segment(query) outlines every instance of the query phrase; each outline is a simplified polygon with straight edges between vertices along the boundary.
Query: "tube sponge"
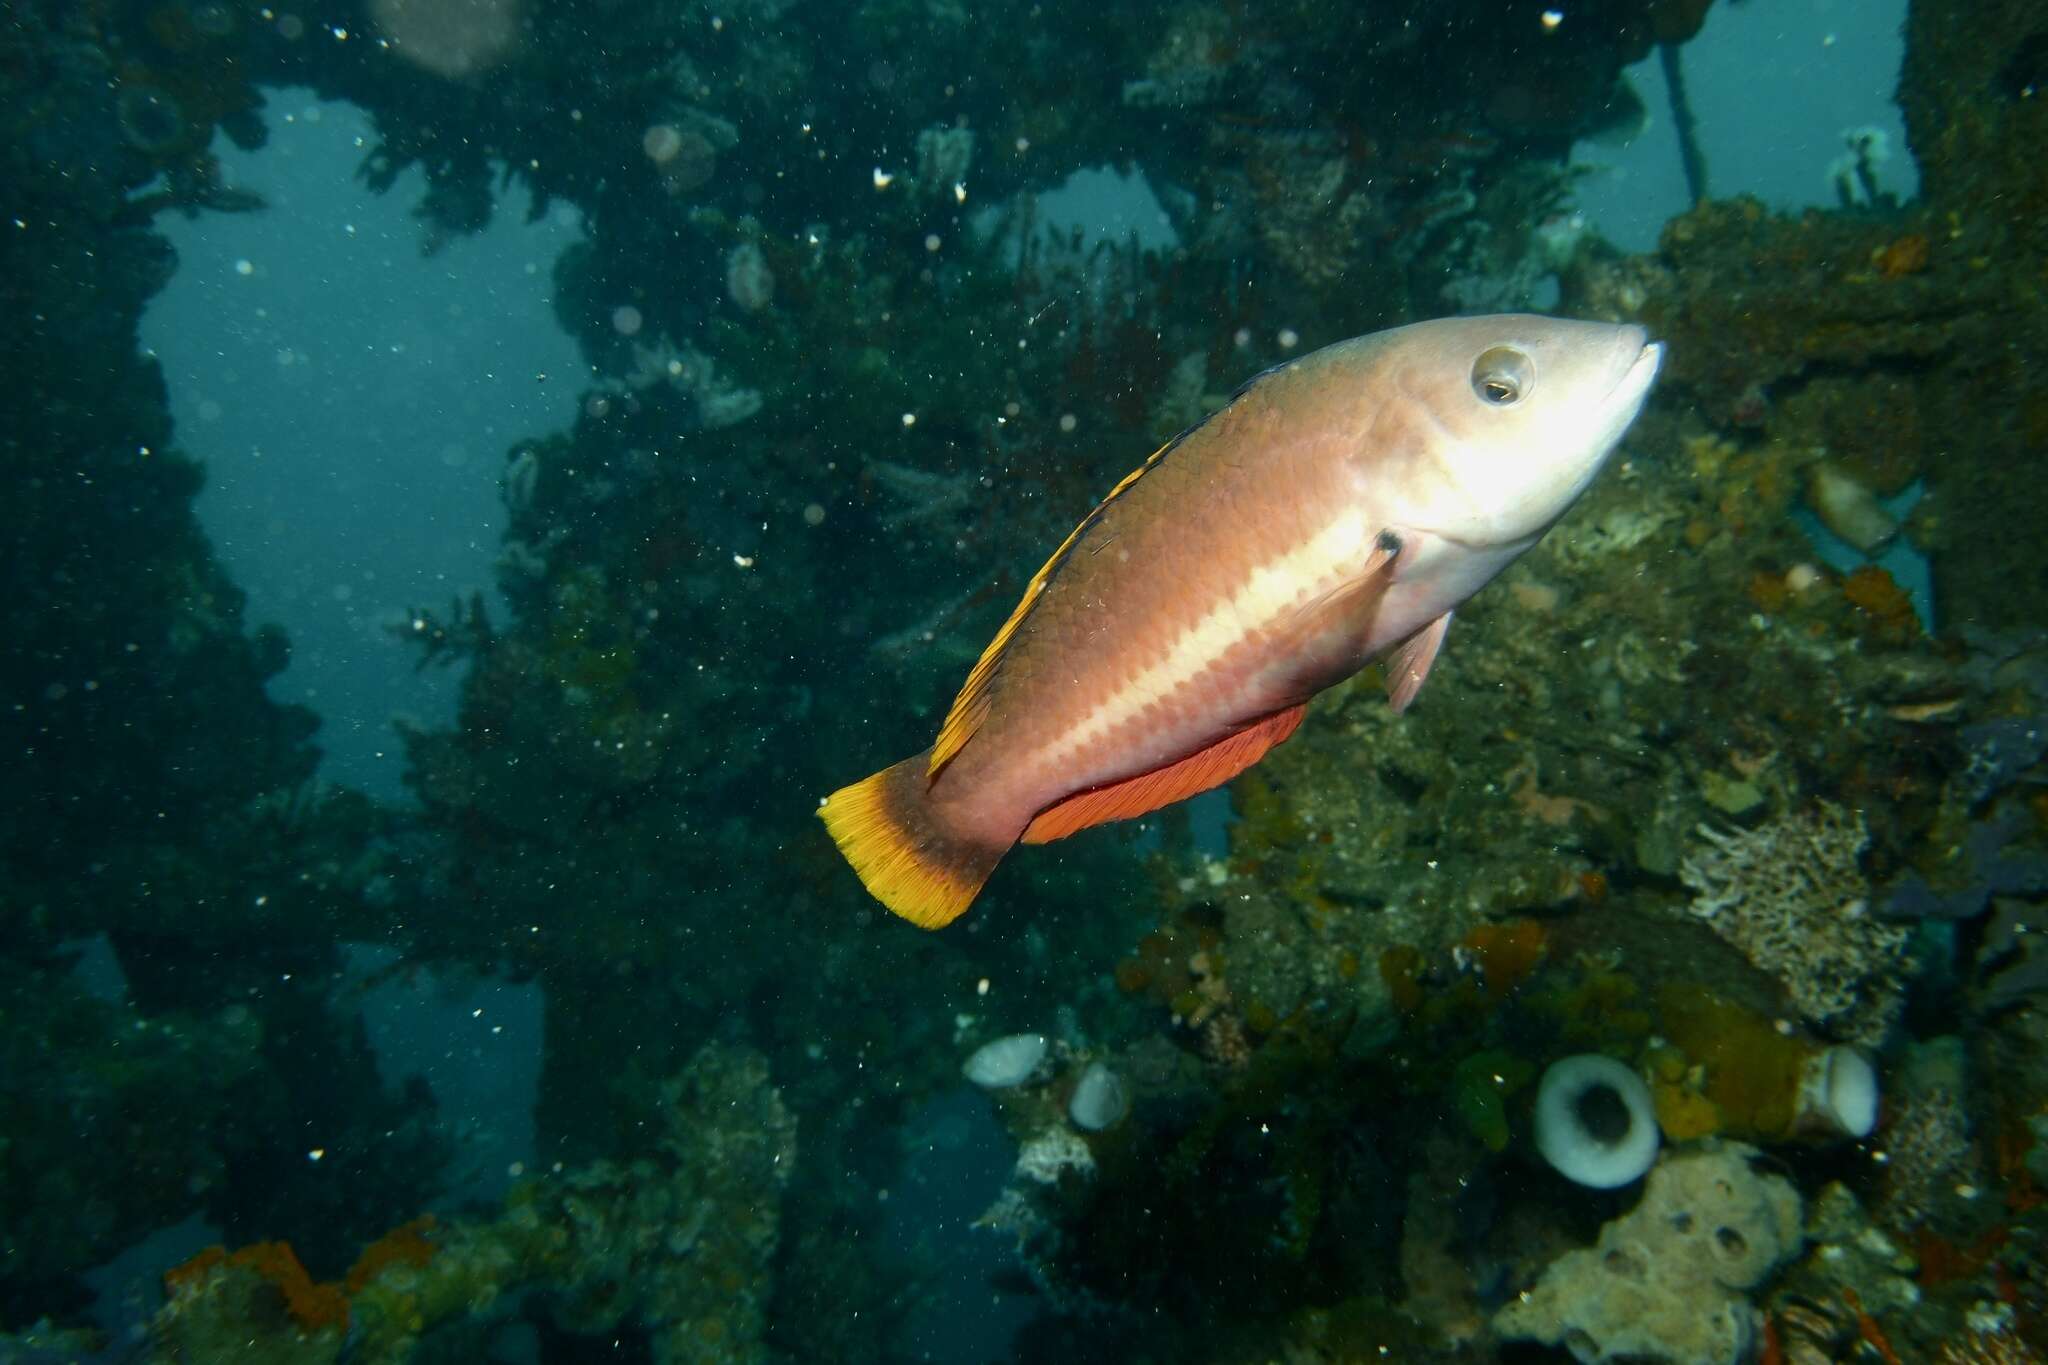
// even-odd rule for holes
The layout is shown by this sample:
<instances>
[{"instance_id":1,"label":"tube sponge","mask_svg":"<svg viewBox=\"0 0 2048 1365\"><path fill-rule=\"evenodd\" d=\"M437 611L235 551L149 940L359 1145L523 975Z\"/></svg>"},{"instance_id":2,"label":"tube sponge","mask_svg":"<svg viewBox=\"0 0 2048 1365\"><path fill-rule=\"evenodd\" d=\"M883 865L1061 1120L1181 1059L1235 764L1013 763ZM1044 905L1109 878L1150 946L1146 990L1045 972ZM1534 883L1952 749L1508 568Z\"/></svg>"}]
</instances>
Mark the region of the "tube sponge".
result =
<instances>
[{"instance_id":1,"label":"tube sponge","mask_svg":"<svg viewBox=\"0 0 2048 1365\"><path fill-rule=\"evenodd\" d=\"M963 1063L962 1071L966 1078L983 1089L1005 1089L1023 1085L1040 1078L1040 1073L1048 1055L1049 1045L1044 1035L1036 1033L1021 1033L1000 1038L981 1046Z\"/></svg>"},{"instance_id":2,"label":"tube sponge","mask_svg":"<svg viewBox=\"0 0 2048 1365\"><path fill-rule=\"evenodd\" d=\"M1071 1094L1068 1110L1069 1116L1076 1127L1092 1133L1110 1129L1128 1113L1128 1097L1121 1078L1099 1061L1089 1063Z\"/></svg>"},{"instance_id":3,"label":"tube sponge","mask_svg":"<svg viewBox=\"0 0 2048 1365\"><path fill-rule=\"evenodd\" d=\"M1595 1188L1616 1188L1640 1178L1654 1163L1660 1140L1649 1088L1634 1071L1614 1059L1598 1054L1581 1054L1554 1062L1540 1081L1535 1110L1535 1131L1538 1150L1557 1171L1576 1183Z\"/></svg>"},{"instance_id":4,"label":"tube sponge","mask_svg":"<svg viewBox=\"0 0 2048 1365\"><path fill-rule=\"evenodd\" d=\"M1804 1068L1794 1127L1800 1134L1824 1140L1840 1137L1864 1138L1876 1128L1879 1104L1879 1081L1874 1067L1862 1053L1848 1046L1832 1046L1813 1055Z\"/></svg>"}]
</instances>

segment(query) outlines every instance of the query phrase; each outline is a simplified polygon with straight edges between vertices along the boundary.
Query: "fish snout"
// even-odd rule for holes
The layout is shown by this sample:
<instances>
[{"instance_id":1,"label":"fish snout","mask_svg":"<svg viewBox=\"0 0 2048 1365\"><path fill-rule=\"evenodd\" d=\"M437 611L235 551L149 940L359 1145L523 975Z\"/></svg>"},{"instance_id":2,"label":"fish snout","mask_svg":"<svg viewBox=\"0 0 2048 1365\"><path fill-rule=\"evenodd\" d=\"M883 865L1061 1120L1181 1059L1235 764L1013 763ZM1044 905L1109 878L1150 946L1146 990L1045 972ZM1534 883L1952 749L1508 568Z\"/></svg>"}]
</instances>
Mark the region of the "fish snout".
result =
<instances>
[{"instance_id":1,"label":"fish snout","mask_svg":"<svg viewBox=\"0 0 2048 1365\"><path fill-rule=\"evenodd\" d=\"M1660 370L1666 347L1665 343L1651 340L1646 329L1639 325L1630 324L1620 329L1617 348L1619 355L1619 374L1614 387L1617 398L1639 404L1648 391Z\"/></svg>"}]
</instances>

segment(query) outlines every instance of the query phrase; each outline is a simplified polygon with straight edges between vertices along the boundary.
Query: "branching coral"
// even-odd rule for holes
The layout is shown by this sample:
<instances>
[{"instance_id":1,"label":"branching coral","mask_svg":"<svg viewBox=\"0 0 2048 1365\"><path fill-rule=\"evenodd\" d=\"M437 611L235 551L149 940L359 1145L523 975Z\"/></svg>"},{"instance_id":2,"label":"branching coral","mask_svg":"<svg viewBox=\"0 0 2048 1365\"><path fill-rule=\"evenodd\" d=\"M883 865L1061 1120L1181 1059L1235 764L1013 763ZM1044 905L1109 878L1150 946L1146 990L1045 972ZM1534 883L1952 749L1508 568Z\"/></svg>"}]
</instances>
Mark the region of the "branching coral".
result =
<instances>
[{"instance_id":1,"label":"branching coral","mask_svg":"<svg viewBox=\"0 0 2048 1365\"><path fill-rule=\"evenodd\" d=\"M717 364L709 355L688 344L679 349L669 342L647 347L637 342L632 345L633 369L622 380L627 392L644 393L663 383L690 396L696 406L700 422L705 429L718 429L734 425L760 412L764 399L758 390L738 385L718 373Z\"/></svg>"},{"instance_id":2,"label":"branching coral","mask_svg":"<svg viewBox=\"0 0 2048 1365\"><path fill-rule=\"evenodd\" d=\"M1858 863L1869 837L1861 815L1822 801L1812 813L1782 817L1752 831L1725 833L1701 826L1703 844L1682 862L1679 878L1696 893L1690 909L1759 968L1779 979L1798 1014L1825 1032L1868 1043L1879 1040L1899 1009L1907 930L1877 921L1869 911L1869 887Z\"/></svg>"}]
</instances>

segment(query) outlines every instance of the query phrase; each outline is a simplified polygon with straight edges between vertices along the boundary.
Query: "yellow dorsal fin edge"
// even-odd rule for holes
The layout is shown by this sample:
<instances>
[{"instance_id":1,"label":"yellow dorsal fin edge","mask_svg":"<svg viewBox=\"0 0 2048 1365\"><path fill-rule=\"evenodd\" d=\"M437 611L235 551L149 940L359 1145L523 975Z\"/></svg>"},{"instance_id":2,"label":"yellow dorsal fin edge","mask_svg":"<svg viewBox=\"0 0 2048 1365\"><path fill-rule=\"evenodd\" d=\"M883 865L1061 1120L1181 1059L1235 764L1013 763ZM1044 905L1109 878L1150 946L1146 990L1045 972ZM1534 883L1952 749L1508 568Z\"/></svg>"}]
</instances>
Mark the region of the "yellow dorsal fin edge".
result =
<instances>
[{"instance_id":1,"label":"yellow dorsal fin edge","mask_svg":"<svg viewBox=\"0 0 2048 1365\"><path fill-rule=\"evenodd\" d=\"M1052 577L1082 534L1105 512L1108 507L1189 433L1184 432L1160 447L1145 462L1125 476L1072 531L1029 582L1017 606L982 653L952 705L931 752L927 774L933 778L956 756L985 720L993 700L992 685L1006 649Z\"/></svg>"}]
</instances>

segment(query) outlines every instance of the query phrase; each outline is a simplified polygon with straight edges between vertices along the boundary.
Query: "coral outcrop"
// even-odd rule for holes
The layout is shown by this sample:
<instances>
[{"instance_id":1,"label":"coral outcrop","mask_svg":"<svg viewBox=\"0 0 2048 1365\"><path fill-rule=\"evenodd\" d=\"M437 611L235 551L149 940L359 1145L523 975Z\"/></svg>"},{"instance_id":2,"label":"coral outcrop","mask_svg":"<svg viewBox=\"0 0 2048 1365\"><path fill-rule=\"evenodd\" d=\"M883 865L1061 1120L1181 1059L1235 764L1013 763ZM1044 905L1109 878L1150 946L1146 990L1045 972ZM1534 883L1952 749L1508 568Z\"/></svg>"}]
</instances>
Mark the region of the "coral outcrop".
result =
<instances>
[{"instance_id":1,"label":"coral outcrop","mask_svg":"<svg viewBox=\"0 0 2048 1365\"><path fill-rule=\"evenodd\" d=\"M795 1123L758 1052L715 1044L702 1049L682 1073L661 1087L662 1135L655 1151L627 1161L603 1160L524 1185L514 1192L501 1218L486 1222L421 1220L390 1232L364 1252L343 1282L317 1284L285 1243L262 1243L230 1253L215 1247L166 1275L167 1302L152 1324L152 1362L203 1365L229 1359L314 1365L343 1358L369 1365L394 1365L415 1359L480 1358L463 1349L518 1306L521 1290L547 1290L551 1314L562 1329L590 1333L631 1332L644 1339L656 1365L751 1365L769 1360L765 1313L780 1230L782 1189L796 1166Z\"/></svg>"},{"instance_id":2,"label":"coral outcrop","mask_svg":"<svg viewBox=\"0 0 2048 1365\"><path fill-rule=\"evenodd\" d=\"M1733 1143L1669 1155L1650 1173L1639 1205L1604 1228L1596 1247L1568 1252L1549 1267L1538 1283L1499 1311L1493 1325L1502 1336L1565 1346L1579 1362L1657 1361L1672 1365L1740 1365L1757 1341L1762 1319L1745 1294L1800 1250L1802 1239L1801 1202L1789 1180L1756 1169L1757 1150Z\"/></svg>"}]
</instances>

